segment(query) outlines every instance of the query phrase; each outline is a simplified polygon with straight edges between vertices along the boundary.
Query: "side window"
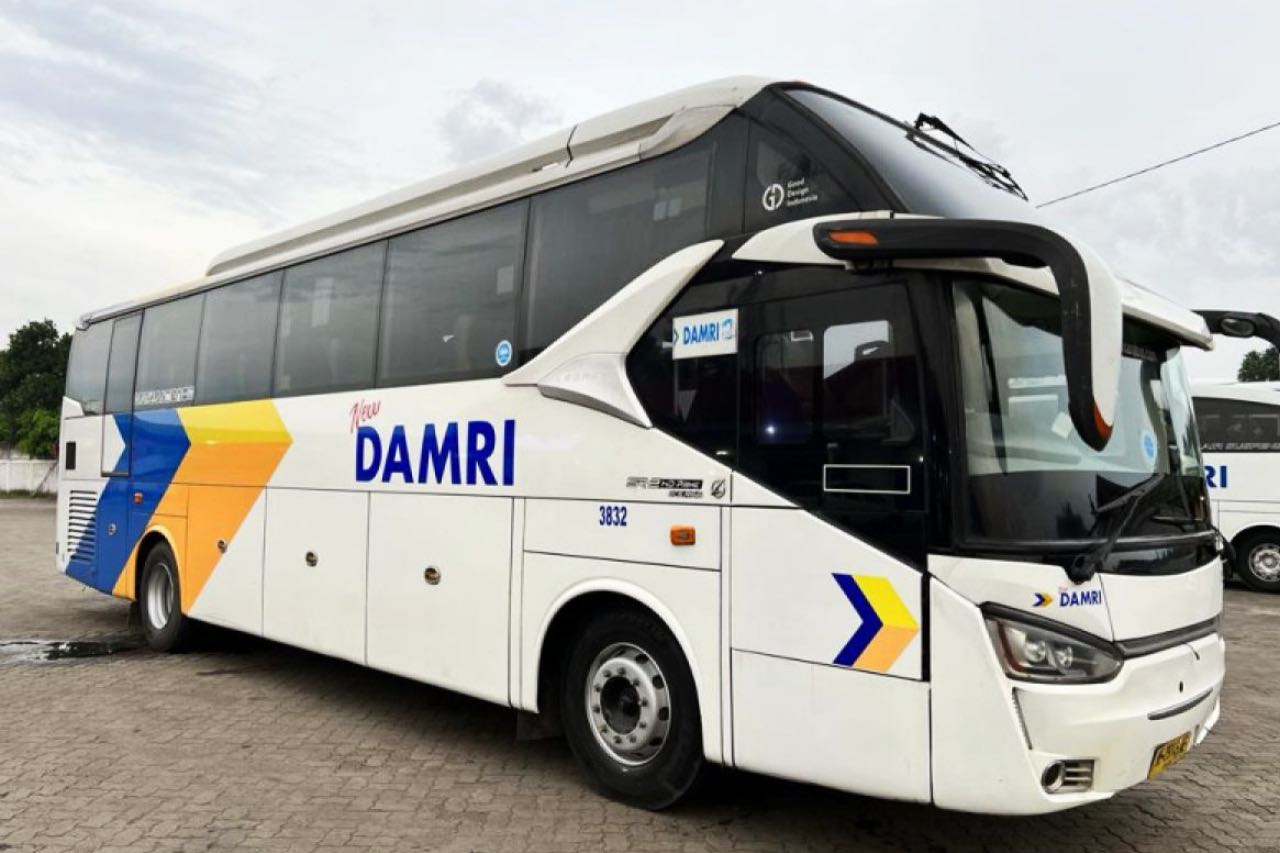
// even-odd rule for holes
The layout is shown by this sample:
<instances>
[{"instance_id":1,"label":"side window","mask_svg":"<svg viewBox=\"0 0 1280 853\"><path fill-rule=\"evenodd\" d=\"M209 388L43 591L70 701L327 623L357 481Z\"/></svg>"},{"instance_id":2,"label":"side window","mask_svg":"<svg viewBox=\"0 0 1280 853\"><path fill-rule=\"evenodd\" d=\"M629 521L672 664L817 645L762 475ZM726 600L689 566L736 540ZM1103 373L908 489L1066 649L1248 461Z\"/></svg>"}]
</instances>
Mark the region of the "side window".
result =
<instances>
[{"instance_id":1,"label":"side window","mask_svg":"<svg viewBox=\"0 0 1280 853\"><path fill-rule=\"evenodd\" d=\"M743 403L742 469L799 503L830 512L923 509L920 377L908 300L903 285L886 284L770 299L753 307L743 318L743 344L753 356L743 364L746 393ZM779 296L805 288L841 272L798 270L765 276L766 286Z\"/></svg>"},{"instance_id":2,"label":"side window","mask_svg":"<svg viewBox=\"0 0 1280 853\"><path fill-rule=\"evenodd\" d=\"M137 361L139 331L141 324L141 315L135 314L114 321L108 362L105 407L106 413L128 412L132 410L135 368Z\"/></svg>"},{"instance_id":3,"label":"side window","mask_svg":"<svg viewBox=\"0 0 1280 853\"><path fill-rule=\"evenodd\" d=\"M373 385L378 310L386 242L356 248L291 268L285 271L277 348L274 390L279 395L331 392Z\"/></svg>"},{"instance_id":4,"label":"side window","mask_svg":"<svg viewBox=\"0 0 1280 853\"><path fill-rule=\"evenodd\" d=\"M200 294L147 308L144 313L138 356L137 379L133 405L139 409L189 405L195 398L196 349L198 344L204 296Z\"/></svg>"},{"instance_id":5,"label":"side window","mask_svg":"<svg viewBox=\"0 0 1280 853\"><path fill-rule=\"evenodd\" d=\"M1280 452L1280 407L1259 403L1213 398L1197 398L1194 402L1203 451L1209 453Z\"/></svg>"},{"instance_id":6,"label":"side window","mask_svg":"<svg viewBox=\"0 0 1280 853\"><path fill-rule=\"evenodd\" d=\"M271 396L271 375L282 274L272 273L213 290L207 293L200 340L196 387L196 401L200 404L265 398Z\"/></svg>"},{"instance_id":7,"label":"side window","mask_svg":"<svg viewBox=\"0 0 1280 853\"><path fill-rule=\"evenodd\" d=\"M672 252L707 238L713 150L710 145L695 143L664 156L548 192L535 198L533 204L529 281L524 321L526 350L533 353L544 348L650 266Z\"/></svg>"},{"instance_id":8,"label":"side window","mask_svg":"<svg viewBox=\"0 0 1280 853\"><path fill-rule=\"evenodd\" d=\"M832 172L811 152L781 132L753 123L750 131L745 197L746 227L749 232L784 222L826 214L861 209Z\"/></svg>"},{"instance_id":9,"label":"side window","mask_svg":"<svg viewBox=\"0 0 1280 853\"><path fill-rule=\"evenodd\" d=\"M379 361L379 385L391 385L498 376L515 363L513 349L517 294L522 275L527 202L519 202L407 234L390 240Z\"/></svg>"},{"instance_id":10,"label":"side window","mask_svg":"<svg viewBox=\"0 0 1280 853\"><path fill-rule=\"evenodd\" d=\"M811 329L792 329L786 331L764 334L757 338L754 348L757 403L754 433L761 444L791 444L807 442L812 438L818 393L817 382L821 351Z\"/></svg>"},{"instance_id":11,"label":"side window","mask_svg":"<svg viewBox=\"0 0 1280 853\"><path fill-rule=\"evenodd\" d=\"M111 340L112 322L99 322L86 329L77 331L73 337L68 367L65 396L79 403L85 415L98 415L103 411L108 359Z\"/></svg>"}]
</instances>

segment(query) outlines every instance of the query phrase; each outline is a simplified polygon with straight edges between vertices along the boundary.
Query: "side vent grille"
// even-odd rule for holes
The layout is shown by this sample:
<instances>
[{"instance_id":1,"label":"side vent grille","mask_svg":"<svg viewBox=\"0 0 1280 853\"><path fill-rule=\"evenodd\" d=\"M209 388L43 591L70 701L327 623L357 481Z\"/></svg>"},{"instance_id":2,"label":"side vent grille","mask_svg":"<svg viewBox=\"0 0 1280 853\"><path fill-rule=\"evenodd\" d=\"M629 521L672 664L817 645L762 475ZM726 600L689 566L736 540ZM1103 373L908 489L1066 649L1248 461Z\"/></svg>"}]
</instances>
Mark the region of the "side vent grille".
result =
<instances>
[{"instance_id":1,"label":"side vent grille","mask_svg":"<svg viewBox=\"0 0 1280 853\"><path fill-rule=\"evenodd\" d=\"M74 490L69 493L66 542L70 559L82 562L93 562L96 550L96 533L94 518L98 494L91 491Z\"/></svg>"}]
</instances>

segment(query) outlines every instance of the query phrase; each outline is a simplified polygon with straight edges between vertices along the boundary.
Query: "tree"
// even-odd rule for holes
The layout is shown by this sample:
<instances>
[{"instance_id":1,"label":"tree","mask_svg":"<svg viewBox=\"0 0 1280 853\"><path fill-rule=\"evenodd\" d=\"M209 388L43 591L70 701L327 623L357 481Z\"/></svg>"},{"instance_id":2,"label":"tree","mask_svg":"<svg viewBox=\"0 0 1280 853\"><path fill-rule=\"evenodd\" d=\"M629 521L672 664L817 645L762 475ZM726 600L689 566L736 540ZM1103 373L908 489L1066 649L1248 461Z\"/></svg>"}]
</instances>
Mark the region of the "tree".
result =
<instances>
[{"instance_id":1,"label":"tree","mask_svg":"<svg viewBox=\"0 0 1280 853\"><path fill-rule=\"evenodd\" d=\"M1246 354L1241 363L1237 376L1239 381L1275 381L1280 380L1280 355L1275 347L1270 347L1265 352L1256 350Z\"/></svg>"},{"instance_id":2,"label":"tree","mask_svg":"<svg viewBox=\"0 0 1280 853\"><path fill-rule=\"evenodd\" d=\"M29 322L10 335L7 349L0 351L0 444L16 447L35 456L47 456L56 442L57 424L65 380L71 336L59 333L52 319Z\"/></svg>"}]
</instances>

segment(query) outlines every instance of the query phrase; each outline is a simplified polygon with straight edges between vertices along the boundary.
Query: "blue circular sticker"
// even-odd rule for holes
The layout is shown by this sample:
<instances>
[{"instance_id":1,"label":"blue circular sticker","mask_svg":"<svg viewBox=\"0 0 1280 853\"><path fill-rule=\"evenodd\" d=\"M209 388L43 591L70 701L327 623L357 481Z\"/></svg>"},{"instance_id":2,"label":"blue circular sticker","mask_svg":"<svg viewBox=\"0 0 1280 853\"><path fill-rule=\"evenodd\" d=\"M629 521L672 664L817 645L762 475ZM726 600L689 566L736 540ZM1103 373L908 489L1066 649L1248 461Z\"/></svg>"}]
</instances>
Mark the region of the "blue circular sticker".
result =
<instances>
[{"instance_id":1,"label":"blue circular sticker","mask_svg":"<svg viewBox=\"0 0 1280 853\"><path fill-rule=\"evenodd\" d=\"M510 342L506 340L502 340L497 346L495 350L495 360L499 367L506 367L512 360L512 346Z\"/></svg>"},{"instance_id":2,"label":"blue circular sticker","mask_svg":"<svg viewBox=\"0 0 1280 853\"><path fill-rule=\"evenodd\" d=\"M1144 431L1142 435L1141 445L1143 454L1148 463L1155 463L1157 452L1157 444L1154 435L1148 431Z\"/></svg>"}]
</instances>

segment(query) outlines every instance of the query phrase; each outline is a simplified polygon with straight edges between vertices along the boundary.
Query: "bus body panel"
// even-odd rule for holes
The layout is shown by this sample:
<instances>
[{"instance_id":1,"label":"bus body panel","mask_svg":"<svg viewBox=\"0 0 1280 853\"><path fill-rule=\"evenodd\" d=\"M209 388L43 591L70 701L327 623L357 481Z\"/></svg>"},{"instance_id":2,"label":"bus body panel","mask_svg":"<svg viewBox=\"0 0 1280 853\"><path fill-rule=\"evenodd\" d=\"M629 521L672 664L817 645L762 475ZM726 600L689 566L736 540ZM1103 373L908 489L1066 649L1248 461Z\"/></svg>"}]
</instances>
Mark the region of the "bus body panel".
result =
<instances>
[{"instance_id":1,"label":"bus body panel","mask_svg":"<svg viewBox=\"0 0 1280 853\"><path fill-rule=\"evenodd\" d=\"M186 609L191 616L211 623L257 635L262 635L263 566L266 520L266 491L254 487L191 486L188 509L186 560L179 564L184 601L192 601ZM247 504L248 510L242 513L241 508Z\"/></svg>"},{"instance_id":2,"label":"bus body panel","mask_svg":"<svg viewBox=\"0 0 1280 853\"><path fill-rule=\"evenodd\" d=\"M263 605L264 634L267 638L363 664L365 660L366 595L366 563L370 495L361 492L301 490L271 487L267 492L267 511Z\"/></svg>"},{"instance_id":3,"label":"bus body panel","mask_svg":"<svg viewBox=\"0 0 1280 853\"><path fill-rule=\"evenodd\" d=\"M756 652L800 662L920 680L923 670L921 573L807 512L794 509L735 508L731 509L733 540L731 647L736 651Z\"/></svg>"},{"instance_id":4,"label":"bus body panel","mask_svg":"<svg viewBox=\"0 0 1280 853\"><path fill-rule=\"evenodd\" d=\"M607 501L530 499L526 505L524 547L526 551L714 570L720 569L721 510L717 507L686 504L663 504L638 501L613 502ZM690 545L678 545L672 542L672 528L692 528L695 542Z\"/></svg>"},{"instance_id":5,"label":"bus body panel","mask_svg":"<svg viewBox=\"0 0 1280 853\"><path fill-rule=\"evenodd\" d=\"M367 592L367 663L371 666L501 704L508 703L508 644L513 500L508 498L378 494L371 497ZM435 569L434 582L427 577L429 569Z\"/></svg>"},{"instance_id":6,"label":"bus body panel","mask_svg":"<svg viewBox=\"0 0 1280 853\"><path fill-rule=\"evenodd\" d=\"M732 654L734 761L741 768L862 794L922 802L930 800L929 755L929 687L926 683L767 655L734 650Z\"/></svg>"},{"instance_id":7,"label":"bus body panel","mask_svg":"<svg viewBox=\"0 0 1280 853\"><path fill-rule=\"evenodd\" d=\"M1213 619L1221 614L1223 601L1222 564L1220 559L1214 558L1209 563L1192 571L1169 575L1141 576L1108 573L1102 576L1104 595L1117 641L1151 636L1197 624Z\"/></svg>"},{"instance_id":8,"label":"bus body panel","mask_svg":"<svg viewBox=\"0 0 1280 853\"><path fill-rule=\"evenodd\" d=\"M1099 575L1080 585L1072 584L1058 566L1050 564L937 555L930 555L928 562L929 573L955 593L975 604L993 603L1057 621L1107 640L1114 639L1111 619L1103 592L1103 579Z\"/></svg>"},{"instance_id":9,"label":"bus body panel","mask_svg":"<svg viewBox=\"0 0 1280 853\"><path fill-rule=\"evenodd\" d=\"M720 572L705 570L524 552L523 561L522 598L519 609L522 653L519 690L519 708L538 711L538 674L547 633L556 615L576 598L598 591L624 596L653 611L664 622L684 652L696 686L701 717L704 754L709 761L721 762L722 707L720 661L722 634L719 616Z\"/></svg>"}]
</instances>

